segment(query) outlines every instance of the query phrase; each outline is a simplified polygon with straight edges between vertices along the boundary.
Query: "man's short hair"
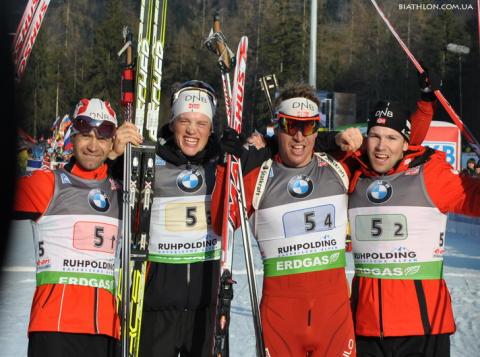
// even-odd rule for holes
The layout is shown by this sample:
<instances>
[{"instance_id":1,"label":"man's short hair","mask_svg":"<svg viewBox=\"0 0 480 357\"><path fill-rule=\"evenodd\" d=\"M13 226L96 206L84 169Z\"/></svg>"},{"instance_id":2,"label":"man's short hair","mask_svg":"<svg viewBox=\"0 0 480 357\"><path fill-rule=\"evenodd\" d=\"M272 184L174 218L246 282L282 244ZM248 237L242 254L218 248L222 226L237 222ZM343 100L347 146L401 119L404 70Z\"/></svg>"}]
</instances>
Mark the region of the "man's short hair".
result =
<instances>
[{"instance_id":1,"label":"man's short hair","mask_svg":"<svg viewBox=\"0 0 480 357\"><path fill-rule=\"evenodd\" d=\"M320 107L320 101L316 94L315 89L311 86L307 84L299 83L288 83L285 87L280 93L278 97L276 98L275 103L275 107L278 107L281 102L288 99L298 97L306 98L312 101Z\"/></svg>"}]
</instances>

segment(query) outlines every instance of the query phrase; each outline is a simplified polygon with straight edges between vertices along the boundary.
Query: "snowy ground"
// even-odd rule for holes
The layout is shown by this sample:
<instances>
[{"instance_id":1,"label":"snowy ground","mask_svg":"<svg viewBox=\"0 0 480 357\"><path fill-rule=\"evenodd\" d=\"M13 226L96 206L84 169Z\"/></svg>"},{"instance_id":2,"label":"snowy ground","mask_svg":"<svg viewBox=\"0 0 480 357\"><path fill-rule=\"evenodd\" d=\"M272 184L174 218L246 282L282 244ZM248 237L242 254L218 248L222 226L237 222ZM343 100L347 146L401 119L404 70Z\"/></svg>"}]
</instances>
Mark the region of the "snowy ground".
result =
<instances>
[{"instance_id":1,"label":"snowy ground","mask_svg":"<svg viewBox=\"0 0 480 357\"><path fill-rule=\"evenodd\" d=\"M452 357L480 356L480 220L476 220L475 225L458 216L454 221L450 221L447 237L447 254L445 258L445 277L451 292L458 331L452 338ZM17 357L26 356L27 346L27 330L31 299L34 288L34 271L33 246L30 225L26 222L18 222L13 226L11 244L3 269L3 281L0 287L0 356ZM235 253L235 264L234 275L237 282L232 310L232 318L230 340L232 357L242 356L255 356L253 328L243 256L243 248L238 238ZM257 248L255 251L258 283L261 292L261 266ZM352 275L352 262L349 254L347 270L350 279Z\"/></svg>"}]
</instances>

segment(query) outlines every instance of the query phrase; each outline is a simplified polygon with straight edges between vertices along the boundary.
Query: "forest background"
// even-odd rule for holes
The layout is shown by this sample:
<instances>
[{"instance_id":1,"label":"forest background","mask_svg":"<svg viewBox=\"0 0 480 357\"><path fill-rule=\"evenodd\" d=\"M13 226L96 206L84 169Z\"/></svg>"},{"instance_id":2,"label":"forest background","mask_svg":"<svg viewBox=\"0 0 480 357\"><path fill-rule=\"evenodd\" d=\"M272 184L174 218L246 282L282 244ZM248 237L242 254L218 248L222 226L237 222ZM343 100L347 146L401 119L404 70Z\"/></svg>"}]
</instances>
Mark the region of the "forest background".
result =
<instances>
[{"instance_id":1,"label":"forest background","mask_svg":"<svg viewBox=\"0 0 480 357\"><path fill-rule=\"evenodd\" d=\"M179 1L170 0L168 4L166 42L163 65L161 122L169 121L168 107L172 84L192 79L204 80L212 84L220 98L222 93L220 75L215 56L204 47L203 43L211 28L213 12L220 9L223 31L234 53L241 35L249 36L246 94L244 113L244 132L249 133L255 129L261 130L269 120L268 109L258 83L258 77L275 72L281 85L290 82L308 82L308 68L310 21L310 0L201 0ZM85 97L98 97L110 100L121 119L120 96L120 77L123 60L116 55L123 44L122 29L126 24L131 28L136 40L140 4L138 0L52 0L29 61L24 77L16 90L16 103L24 119L21 127L36 137L50 135L50 128L56 116L71 113L79 99ZM318 90L356 93L357 122L364 122L377 100L386 98L403 102L412 110L419 95L416 71L368 0L318 0L317 63L316 86ZM477 0L388 1L379 0L378 3L415 56L444 80L442 92L459 114L459 56L446 51L446 44L453 43L469 46L470 54L462 57L463 119L478 138L480 134L480 63ZM23 0L15 3L10 26L14 32L27 1ZM215 126L220 130L225 124L225 110L221 100ZM434 119L450 121L443 109L439 109ZM444 4L451 10L429 10L432 4ZM423 5L425 9L407 9L416 4ZM462 10L451 9L458 5Z\"/></svg>"}]
</instances>

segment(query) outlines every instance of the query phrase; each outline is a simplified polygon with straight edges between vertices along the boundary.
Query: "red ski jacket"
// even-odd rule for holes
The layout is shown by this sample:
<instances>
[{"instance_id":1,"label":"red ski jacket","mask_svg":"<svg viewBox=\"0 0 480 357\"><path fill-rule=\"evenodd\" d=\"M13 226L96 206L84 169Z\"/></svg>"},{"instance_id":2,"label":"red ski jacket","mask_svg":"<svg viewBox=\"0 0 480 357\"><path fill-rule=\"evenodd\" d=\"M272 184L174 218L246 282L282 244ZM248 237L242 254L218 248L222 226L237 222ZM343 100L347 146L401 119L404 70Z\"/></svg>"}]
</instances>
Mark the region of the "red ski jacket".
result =
<instances>
[{"instance_id":1,"label":"red ski jacket","mask_svg":"<svg viewBox=\"0 0 480 357\"><path fill-rule=\"evenodd\" d=\"M119 338L120 334L119 319L116 310L115 297L105 289L86 286L59 284L48 284L38 286L35 291L32 304L29 327L28 332L57 332L91 334L101 334ZM36 220L45 213L53 196L55 184L53 171L48 170L37 170L30 176L20 177L15 203L15 218ZM102 180L107 177L107 165L105 164L93 171L85 171L75 164L70 172L80 178Z\"/></svg>"},{"instance_id":2,"label":"red ski jacket","mask_svg":"<svg viewBox=\"0 0 480 357\"><path fill-rule=\"evenodd\" d=\"M380 279L356 276L353 280L352 287L352 308L356 331L356 335L381 337L386 336L400 336L455 333L455 328L450 295L444 279L424 280L412 280ZM443 213L452 212L472 216L480 216L480 180L474 178L461 176L446 162L445 153L419 146L410 146L405 156L398 166L385 175L390 175L401 172L420 165L424 165L424 181L427 193L434 205ZM359 176L375 177L379 175L369 168L362 157L357 157L360 167L355 173L350 186L350 192L354 191Z\"/></svg>"}]
</instances>

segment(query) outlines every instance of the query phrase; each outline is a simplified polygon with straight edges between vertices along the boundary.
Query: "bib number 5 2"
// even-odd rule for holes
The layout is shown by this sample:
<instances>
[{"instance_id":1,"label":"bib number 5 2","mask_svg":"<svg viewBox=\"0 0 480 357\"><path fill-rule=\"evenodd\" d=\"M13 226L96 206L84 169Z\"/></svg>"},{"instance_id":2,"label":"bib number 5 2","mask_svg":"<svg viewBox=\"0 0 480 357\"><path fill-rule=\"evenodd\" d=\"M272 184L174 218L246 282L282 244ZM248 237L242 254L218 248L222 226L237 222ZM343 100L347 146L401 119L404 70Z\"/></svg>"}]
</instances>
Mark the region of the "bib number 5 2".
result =
<instances>
[{"instance_id":1,"label":"bib number 5 2","mask_svg":"<svg viewBox=\"0 0 480 357\"><path fill-rule=\"evenodd\" d=\"M401 240L406 239L408 235L407 220L405 216L400 214L385 214L383 215L359 215L355 217L355 236L357 240Z\"/></svg>"}]
</instances>

